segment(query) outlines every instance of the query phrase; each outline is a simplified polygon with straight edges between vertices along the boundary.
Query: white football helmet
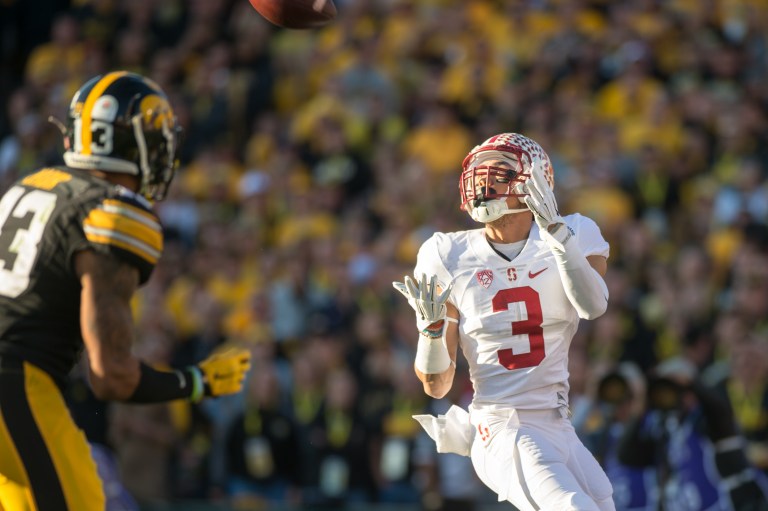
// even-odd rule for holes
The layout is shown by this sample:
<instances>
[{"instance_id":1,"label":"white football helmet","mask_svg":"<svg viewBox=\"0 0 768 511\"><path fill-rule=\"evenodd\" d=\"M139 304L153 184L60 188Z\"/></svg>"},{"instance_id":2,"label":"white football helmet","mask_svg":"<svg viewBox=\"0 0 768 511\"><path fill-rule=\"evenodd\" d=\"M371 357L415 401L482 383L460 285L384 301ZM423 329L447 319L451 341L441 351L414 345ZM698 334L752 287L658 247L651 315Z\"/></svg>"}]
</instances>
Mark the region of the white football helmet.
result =
<instances>
[{"instance_id":1,"label":"white football helmet","mask_svg":"<svg viewBox=\"0 0 768 511\"><path fill-rule=\"evenodd\" d=\"M522 197L526 195L521 186L530 178L534 161L543 160L545 177L550 187L554 188L553 170L549 157L540 145L528 137L515 133L503 133L495 135L473 148L465 158L462 165L463 169L459 185L462 203L461 208L468 212L475 221L486 223L494 221L504 215L531 211L527 208L508 209L506 197ZM488 165L487 162L500 160L509 164L509 168L495 165ZM497 185L506 185L500 190Z\"/></svg>"}]
</instances>

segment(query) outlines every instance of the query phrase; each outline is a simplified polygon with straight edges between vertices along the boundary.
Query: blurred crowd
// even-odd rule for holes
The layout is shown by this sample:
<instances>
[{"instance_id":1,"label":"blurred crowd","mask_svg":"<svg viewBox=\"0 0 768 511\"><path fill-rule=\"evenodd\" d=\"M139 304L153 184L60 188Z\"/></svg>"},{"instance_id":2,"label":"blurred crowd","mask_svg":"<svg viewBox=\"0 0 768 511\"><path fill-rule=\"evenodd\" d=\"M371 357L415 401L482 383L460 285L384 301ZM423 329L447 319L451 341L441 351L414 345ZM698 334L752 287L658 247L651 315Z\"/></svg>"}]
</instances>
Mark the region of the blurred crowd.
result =
<instances>
[{"instance_id":1,"label":"blurred crowd","mask_svg":"<svg viewBox=\"0 0 768 511\"><path fill-rule=\"evenodd\" d=\"M163 258L136 301L137 352L157 365L191 365L225 342L250 346L255 359L245 394L195 405L108 406L92 401L79 373L73 374L72 409L132 496L113 494L115 507L183 499L223 501L248 509L268 500L334 506L342 502L422 502L427 509L468 509L485 495L462 460L436 455L411 414L446 410L448 402L467 404L472 389L461 363L453 394L443 402L427 400L411 368L417 339L412 310L390 285L412 270L419 244L434 232L475 227L459 206L458 181L462 159L475 144L498 132L518 131L541 143L553 161L560 211L593 217L611 245L607 282L612 296L605 316L582 324L571 348L571 401L576 425L613 476L632 470L655 483L642 491L614 483L619 510L679 492L706 462L706 448L697 467L667 459L646 459L630 470L608 432L654 410L673 410L677 424L686 424L700 405L689 396L659 405L647 392L662 374L699 385L728 402L749 463L764 475L768 466L768 1L748 0L336 0L339 17L320 30L282 30L268 23L244 0L6 0L0 3L0 189L40 166L61 163L61 135L47 116L64 120L71 95L89 77L118 68L143 73L164 87L184 128L181 167L168 199L156 205L167 235ZM620 398L609 392L611 377L621 382ZM715 441L703 434L695 440L705 447Z\"/></svg>"}]
</instances>

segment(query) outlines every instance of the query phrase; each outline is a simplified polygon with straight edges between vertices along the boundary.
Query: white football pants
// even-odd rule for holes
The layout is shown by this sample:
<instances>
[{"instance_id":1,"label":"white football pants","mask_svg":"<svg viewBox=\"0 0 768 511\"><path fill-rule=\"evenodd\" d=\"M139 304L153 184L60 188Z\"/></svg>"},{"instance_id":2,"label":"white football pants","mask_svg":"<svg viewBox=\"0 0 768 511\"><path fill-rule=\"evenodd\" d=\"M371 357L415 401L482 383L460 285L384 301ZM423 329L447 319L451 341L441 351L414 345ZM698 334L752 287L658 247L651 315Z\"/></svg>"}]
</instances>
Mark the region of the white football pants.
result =
<instances>
[{"instance_id":1,"label":"white football pants","mask_svg":"<svg viewBox=\"0 0 768 511\"><path fill-rule=\"evenodd\" d=\"M562 416L559 410L518 410L506 409L489 411L470 408L471 421L476 430L470 458L480 479L499 496L499 501L508 500L521 511L616 511L612 498L612 487L601 466L578 438L569 419Z\"/></svg>"}]
</instances>

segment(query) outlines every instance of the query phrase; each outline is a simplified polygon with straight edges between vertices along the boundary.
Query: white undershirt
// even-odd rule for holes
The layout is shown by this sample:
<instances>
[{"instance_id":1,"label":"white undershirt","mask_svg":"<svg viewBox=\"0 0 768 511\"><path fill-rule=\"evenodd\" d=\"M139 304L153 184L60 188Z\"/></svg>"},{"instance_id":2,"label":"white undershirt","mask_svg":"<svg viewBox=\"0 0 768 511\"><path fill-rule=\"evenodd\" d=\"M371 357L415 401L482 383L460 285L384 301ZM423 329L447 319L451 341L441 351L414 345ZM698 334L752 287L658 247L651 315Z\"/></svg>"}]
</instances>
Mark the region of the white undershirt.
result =
<instances>
[{"instance_id":1,"label":"white undershirt","mask_svg":"<svg viewBox=\"0 0 768 511\"><path fill-rule=\"evenodd\" d=\"M506 244L498 243L491 242L492 246L499 252L505 255L510 260L512 260L518 256L522 251L527 241L528 240L519 240L521 241Z\"/></svg>"}]
</instances>

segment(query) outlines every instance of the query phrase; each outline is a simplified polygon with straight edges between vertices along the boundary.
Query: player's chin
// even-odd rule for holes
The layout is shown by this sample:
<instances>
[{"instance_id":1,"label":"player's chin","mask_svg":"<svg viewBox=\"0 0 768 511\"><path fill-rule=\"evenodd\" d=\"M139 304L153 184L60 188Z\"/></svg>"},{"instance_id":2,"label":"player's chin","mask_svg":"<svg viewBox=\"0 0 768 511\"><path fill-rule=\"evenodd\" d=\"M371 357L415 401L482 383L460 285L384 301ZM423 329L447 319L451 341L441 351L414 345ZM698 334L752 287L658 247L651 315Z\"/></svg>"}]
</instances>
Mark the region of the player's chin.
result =
<instances>
[{"instance_id":1,"label":"player's chin","mask_svg":"<svg viewBox=\"0 0 768 511\"><path fill-rule=\"evenodd\" d=\"M508 213L496 219L486 223L485 225L495 229L499 229L503 227L512 223L514 219L515 214L510 214Z\"/></svg>"}]
</instances>

